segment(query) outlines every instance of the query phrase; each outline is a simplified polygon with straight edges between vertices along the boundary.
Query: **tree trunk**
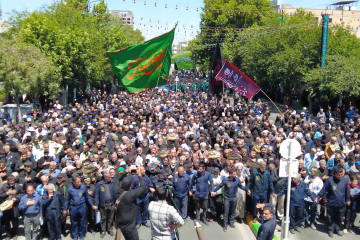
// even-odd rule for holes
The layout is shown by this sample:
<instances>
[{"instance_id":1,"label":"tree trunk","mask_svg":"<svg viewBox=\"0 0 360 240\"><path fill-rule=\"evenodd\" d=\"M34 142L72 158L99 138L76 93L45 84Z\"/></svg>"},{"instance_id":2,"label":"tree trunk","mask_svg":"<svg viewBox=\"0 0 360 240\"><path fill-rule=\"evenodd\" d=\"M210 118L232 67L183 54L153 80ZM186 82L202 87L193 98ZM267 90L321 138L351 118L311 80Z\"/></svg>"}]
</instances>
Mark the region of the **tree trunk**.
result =
<instances>
[{"instance_id":1,"label":"tree trunk","mask_svg":"<svg viewBox=\"0 0 360 240\"><path fill-rule=\"evenodd\" d=\"M16 119L16 122L19 122L22 118L20 106L19 98L16 94L14 97L14 99L16 104L18 116L18 119Z\"/></svg>"}]
</instances>

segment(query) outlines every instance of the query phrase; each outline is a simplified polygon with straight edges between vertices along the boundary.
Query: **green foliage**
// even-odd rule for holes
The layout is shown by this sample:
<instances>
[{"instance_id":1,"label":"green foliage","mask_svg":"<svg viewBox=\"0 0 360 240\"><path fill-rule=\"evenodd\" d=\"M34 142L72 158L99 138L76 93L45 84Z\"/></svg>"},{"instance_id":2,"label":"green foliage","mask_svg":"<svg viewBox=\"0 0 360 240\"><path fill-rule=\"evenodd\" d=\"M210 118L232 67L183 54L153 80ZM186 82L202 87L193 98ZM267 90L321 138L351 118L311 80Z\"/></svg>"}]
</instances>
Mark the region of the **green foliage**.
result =
<instances>
[{"instance_id":1,"label":"green foliage","mask_svg":"<svg viewBox=\"0 0 360 240\"><path fill-rule=\"evenodd\" d=\"M311 85L319 85L319 88L323 88L323 89L331 94L331 96L336 96L340 95L345 96L358 96L360 89L360 68L359 70L360 63L359 58L355 56L346 57L337 53L336 55L329 55L326 60L326 64L323 70L320 66L309 71L303 81Z\"/></svg>"},{"instance_id":2,"label":"green foliage","mask_svg":"<svg viewBox=\"0 0 360 240\"><path fill-rule=\"evenodd\" d=\"M11 39L9 40L2 38L0 44L0 79L4 84L4 89L7 94L12 94L16 97L27 93L33 95L45 94L53 98L57 94L60 89L59 80L61 77L59 69L55 67L50 58L45 56L37 47L24 43L17 39Z\"/></svg>"},{"instance_id":3,"label":"green foliage","mask_svg":"<svg viewBox=\"0 0 360 240\"><path fill-rule=\"evenodd\" d=\"M355 96L359 95L358 86L359 71L357 69L360 63L360 40L345 27L329 27L328 44L328 62L323 74L319 66L321 61L321 41L322 29L310 12L299 9L291 16L286 15L282 16L278 13L270 13L269 1L260 1L216 0L205 0L204 12L201 16L201 24L202 31L200 35L189 43L189 49L197 66L204 70L209 70L215 48L216 42L220 42L224 59L231 61L260 86L283 84L288 90L295 86L299 86L305 83L316 88L320 86L334 95L348 93ZM235 14L239 10L251 11L251 15L241 12L240 16ZM219 9L219 14L215 11L207 11L207 9ZM226 9L234 9L229 15ZM235 28L247 28L240 31ZM322 79L329 74L325 80L321 83ZM258 11L262 14L252 14ZM347 87L345 83L350 83Z\"/></svg>"},{"instance_id":4,"label":"green foliage","mask_svg":"<svg viewBox=\"0 0 360 240\"><path fill-rule=\"evenodd\" d=\"M102 81L108 81L112 79L112 74L110 71L110 67L104 55L105 51L123 48L136 43L143 41L144 39L139 31L135 31L129 26L123 26L121 22L113 20L107 12L107 7L103 0L94 6L92 13L83 14L88 2L83 0L75 2L68 1L52 5L40 11L36 11L31 13L18 13L14 14L10 21L12 28L9 32L8 37L13 37L36 47L50 59L61 73L61 77L57 80L62 87L68 84L72 84L76 87L85 87L87 83L98 83Z\"/></svg>"}]
</instances>

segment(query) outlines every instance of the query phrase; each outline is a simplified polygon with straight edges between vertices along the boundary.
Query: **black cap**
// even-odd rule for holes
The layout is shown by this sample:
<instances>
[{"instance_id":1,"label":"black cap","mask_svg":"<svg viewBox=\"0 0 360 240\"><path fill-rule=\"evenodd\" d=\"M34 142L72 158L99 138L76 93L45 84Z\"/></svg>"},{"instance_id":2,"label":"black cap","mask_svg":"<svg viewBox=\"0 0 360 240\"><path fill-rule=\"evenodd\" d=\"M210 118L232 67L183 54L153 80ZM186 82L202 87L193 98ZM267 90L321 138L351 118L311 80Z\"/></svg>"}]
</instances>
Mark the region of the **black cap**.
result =
<instances>
[{"instance_id":1,"label":"black cap","mask_svg":"<svg viewBox=\"0 0 360 240\"><path fill-rule=\"evenodd\" d=\"M57 176L57 178L64 178L64 174L63 173L59 173Z\"/></svg>"},{"instance_id":2,"label":"black cap","mask_svg":"<svg viewBox=\"0 0 360 240\"><path fill-rule=\"evenodd\" d=\"M220 172L220 171L218 167L215 167L214 170L214 172Z\"/></svg>"},{"instance_id":3,"label":"black cap","mask_svg":"<svg viewBox=\"0 0 360 240\"><path fill-rule=\"evenodd\" d=\"M158 174L163 176L166 177L168 176L168 173L164 170L166 169L159 169L158 172Z\"/></svg>"},{"instance_id":4,"label":"black cap","mask_svg":"<svg viewBox=\"0 0 360 240\"><path fill-rule=\"evenodd\" d=\"M28 161L24 163L24 166L30 166L31 168L32 164L32 163Z\"/></svg>"},{"instance_id":5,"label":"black cap","mask_svg":"<svg viewBox=\"0 0 360 240\"><path fill-rule=\"evenodd\" d=\"M129 175L127 176L124 178L123 177L122 184L122 188L128 190L126 189L130 189L129 188L132 183L133 176Z\"/></svg>"}]
</instances>

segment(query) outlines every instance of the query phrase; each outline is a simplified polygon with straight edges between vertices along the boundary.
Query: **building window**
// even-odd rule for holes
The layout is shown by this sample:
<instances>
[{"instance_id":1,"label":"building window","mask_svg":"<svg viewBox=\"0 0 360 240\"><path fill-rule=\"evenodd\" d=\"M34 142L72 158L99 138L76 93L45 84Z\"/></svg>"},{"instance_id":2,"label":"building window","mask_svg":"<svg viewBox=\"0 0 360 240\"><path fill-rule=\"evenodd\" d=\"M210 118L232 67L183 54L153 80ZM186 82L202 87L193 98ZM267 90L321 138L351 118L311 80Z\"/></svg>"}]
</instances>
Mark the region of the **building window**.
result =
<instances>
[{"instance_id":1,"label":"building window","mask_svg":"<svg viewBox=\"0 0 360 240\"><path fill-rule=\"evenodd\" d=\"M329 23L332 23L332 18L329 18Z\"/></svg>"},{"instance_id":2,"label":"building window","mask_svg":"<svg viewBox=\"0 0 360 240\"><path fill-rule=\"evenodd\" d=\"M315 20L318 21L320 19L317 17L315 17Z\"/></svg>"}]
</instances>

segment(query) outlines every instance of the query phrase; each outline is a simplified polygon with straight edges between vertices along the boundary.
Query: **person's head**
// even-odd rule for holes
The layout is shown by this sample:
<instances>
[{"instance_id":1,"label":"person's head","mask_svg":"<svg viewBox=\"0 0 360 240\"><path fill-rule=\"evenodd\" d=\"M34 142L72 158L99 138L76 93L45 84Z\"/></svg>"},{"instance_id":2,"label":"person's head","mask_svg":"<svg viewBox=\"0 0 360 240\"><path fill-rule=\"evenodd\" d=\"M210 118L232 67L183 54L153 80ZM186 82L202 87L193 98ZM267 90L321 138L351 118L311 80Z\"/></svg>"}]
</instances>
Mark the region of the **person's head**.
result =
<instances>
[{"instance_id":1,"label":"person's head","mask_svg":"<svg viewBox=\"0 0 360 240\"><path fill-rule=\"evenodd\" d=\"M300 182L301 180L301 175L299 174L297 174L296 177L293 177L292 180L297 186Z\"/></svg>"},{"instance_id":2,"label":"person's head","mask_svg":"<svg viewBox=\"0 0 360 240\"><path fill-rule=\"evenodd\" d=\"M110 173L106 170L104 170L103 173L103 177L105 182L107 183L111 181L111 177Z\"/></svg>"},{"instance_id":3,"label":"person's head","mask_svg":"<svg viewBox=\"0 0 360 240\"><path fill-rule=\"evenodd\" d=\"M310 174L312 178L316 178L318 174L317 169L318 168L312 168Z\"/></svg>"},{"instance_id":4,"label":"person's head","mask_svg":"<svg viewBox=\"0 0 360 240\"><path fill-rule=\"evenodd\" d=\"M336 172L336 173L335 177L340 180L345 174L345 170L343 168L339 168Z\"/></svg>"},{"instance_id":5,"label":"person's head","mask_svg":"<svg viewBox=\"0 0 360 240\"><path fill-rule=\"evenodd\" d=\"M55 170L56 166L56 162L55 161L51 161L49 165L49 169L51 173L52 172Z\"/></svg>"},{"instance_id":6,"label":"person's head","mask_svg":"<svg viewBox=\"0 0 360 240\"><path fill-rule=\"evenodd\" d=\"M185 170L183 166L180 166L178 169L178 175L182 177L184 174Z\"/></svg>"},{"instance_id":7,"label":"person's head","mask_svg":"<svg viewBox=\"0 0 360 240\"><path fill-rule=\"evenodd\" d=\"M11 175L7 177L7 181L9 186L11 186L11 187L15 185L15 177L12 175Z\"/></svg>"},{"instance_id":8,"label":"person's head","mask_svg":"<svg viewBox=\"0 0 360 240\"><path fill-rule=\"evenodd\" d=\"M74 187L79 189L81 185L81 181L80 177L76 176L72 176L72 182L74 186Z\"/></svg>"},{"instance_id":9,"label":"person's head","mask_svg":"<svg viewBox=\"0 0 360 240\"><path fill-rule=\"evenodd\" d=\"M352 176L351 179L351 187L356 187L358 184L358 180L356 176Z\"/></svg>"},{"instance_id":10,"label":"person's head","mask_svg":"<svg viewBox=\"0 0 360 240\"><path fill-rule=\"evenodd\" d=\"M326 161L325 160L321 160L319 163L320 167L320 169L325 169L326 167Z\"/></svg>"},{"instance_id":11,"label":"person's head","mask_svg":"<svg viewBox=\"0 0 360 240\"><path fill-rule=\"evenodd\" d=\"M264 161L260 161L260 165L259 163L260 167L260 171L265 171L266 169L266 162Z\"/></svg>"},{"instance_id":12,"label":"person's head","mask_svg":"<svg viewBox=\"0 0 360 240\"><path fill-rule=\"evenodd\" d=\"M41 175L41 181L44 186L48 184L49 178L47 175L43 175L42 177Z\"/></svg>"},{"instance_id":13,"label":"person's head","mask_svg":"<svg viewBox=\"0 0 360 240\"><path fill-rule=\"evenodd\" d=\"M33 185L28 185L26 189L26 193L27 193L29 197L32 197L35 192L35 189Z\"/></svg>"},{"instance_id":14,"label":"person's head","mask_svg":"<svg viewBox=\"0 0 360 240\"><path fill-rule=\"evenodd\" d=\"M263 214L264 221L265 220L269 220L273 218L273 208L271 207L264 207Z\"/></svg>"},{"instance_id":15,"label":"person's head","mask_svg":"<svg viewBox=\"0 0 360 240\"><path fill-rule=\"evenodd\" d=\"M114 168L111 168L109 171L111 178L114 178L116 174L116 172Z\"/></svg>"},{"instance_id":16,"label":"person's head","mask_svg":"<svg viewBox=\"0 0 360 240\"><path fill-rule=\"evenodd\" d=\"M49 195L52 194L53 194L54 190L54 186L52 184L48 185L48 186L47 190Z\"/></svg>"},{"instance_id":17,"label":"person's head","mask_svg":"<svg viewBox=\"0 0 360 240\"><path fill-rule=\"evenodd\" d=\"M204 163L200 163L198 168L198 172L201 174L205 172L205 164Z\"/></svg>"},{"instance_id":18,"label":"person's head","mask_svg":"<svg viewBox=\"0 0 360 240\"><path fill-rule=\"evenodd\" d=\"M65 180L65 179L63 175L64 174L58 174L57 177L57 182L60 186Z\"/></svg>"},{"instance_id":19,"label":"person's head","mask_svg":"<svg viewBox=\"0 0 360 240\"><path fill-rule=\"evenodd\" d=\"M228 172L229 172L229 178L231 179L235 179L237 177L237 173L235 169L231 168Z\"/></svg>"},{"instance_id":20,"label":"person's head","mask_svg":"<svg viewBox=\"0 0 360 240\"><path fill-rule=\"evenodd\" d=\"M159 186L161 187L157 188L157 195L159 200L166 200L167 192L166 194L166 190L163 186Z\"/></svg>"}]
</instances>

